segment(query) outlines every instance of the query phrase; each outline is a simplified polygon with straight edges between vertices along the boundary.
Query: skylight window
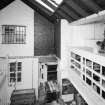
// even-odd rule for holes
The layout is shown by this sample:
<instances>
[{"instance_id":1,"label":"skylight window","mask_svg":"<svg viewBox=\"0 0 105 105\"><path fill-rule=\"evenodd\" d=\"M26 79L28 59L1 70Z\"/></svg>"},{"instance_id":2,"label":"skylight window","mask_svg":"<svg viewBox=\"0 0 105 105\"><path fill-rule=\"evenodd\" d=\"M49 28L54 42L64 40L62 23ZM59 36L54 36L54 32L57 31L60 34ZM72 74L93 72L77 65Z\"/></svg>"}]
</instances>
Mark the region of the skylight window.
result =
<instances>
[{"instance_id":1,"label":"skylight window","mask_svg":"<svg viewBox=\"0 0 105 105\"><path fill-rule=\"evenodd\" d=\"M43 2L41 1L43 0L36 0L36 1L48 9L52 12L53 12L55 11Z\"/></svg>"},{"instance_id":2,"label":"skylight window","mask_svg":"<svg viewBox=\"0 0 105 105\"><path fill-rule=\"evenodd\" d=\"M54 1L59 5L63 0L52 0L50 1Z\"/></svg>"},{"instance_id":3,"label":"skylight window","mask_svg":"<svg viewBox=\"0 0 105 105\"><path fill-rule=\"evenodd\" d=\"M56 7L58 7L58 4L56 3L54 3L56 2L52 0L48 0L50 3Z\"/></svg>"},{"instance_id":4,"label":"skylight window","mask_svg":"<svg viewBox=\"0 0 105 105\"><path fill-rule=\"evenodd\" d=\"M36 0L36 1L48 9L52 12L56 11L55 10L55 8L57 8L63 0ZM53 7L53 8L52 9L52 7Z\"/></svg>"}]
</instances>

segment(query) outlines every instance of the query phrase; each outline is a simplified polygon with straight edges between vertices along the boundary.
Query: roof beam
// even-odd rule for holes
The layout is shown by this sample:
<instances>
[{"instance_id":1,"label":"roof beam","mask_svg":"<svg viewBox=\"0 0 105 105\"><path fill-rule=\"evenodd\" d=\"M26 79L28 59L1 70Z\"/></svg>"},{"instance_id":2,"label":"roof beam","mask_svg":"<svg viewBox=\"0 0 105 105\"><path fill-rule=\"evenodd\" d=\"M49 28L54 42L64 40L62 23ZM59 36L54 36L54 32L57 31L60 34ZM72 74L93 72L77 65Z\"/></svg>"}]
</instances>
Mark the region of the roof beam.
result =
<instances>
[{"instance_id":1,"label":"roof beam","mask_svg":"<svg viewBox=\"0 0 105 105\"><path fill-rule=\"evenodd\" d=\"M73 22L75 20L66 13L62 10L58 9L60 10L57 10L55 14L57 13L59 15L64 19L68 20L69 22Z\"/></svg>"},{"instance_id":2,"label":"roof beam","mask_svg":"<svg viewBox=\"0 0 105 105\"><path fill-rule=\"evenodd\" d=\"M56 9L56 7L47 0L40 0L43 2L55 11Z\"/></svg>"},{"instance_id":3,"label":"roof beam","mask_svg":"<svg viewBox=\"0 0 105 105\"><path fill-rule=\"evenodd\" d=\"M22 0L22 1L30 3L33 5L33 8L36 8L36 7L41 10L42 11L43 11L50 16L54 13L52 12L42 5L36 1L34 0ZM35 7L34 7L34 6L35 6Z\"/></svg>"},{"instance_id":4,"label":"roof beam","mask_svg":"<svg viewBox=\"0 0 105 105\"><path fill-rule=\"evenodd\" d=\"M67 14L68 12L68 16L69 15L73 18L77 20L78 19L81 17L77 15L79 14L77 14L68 7L68 5L64 4L59 8L63 9Z\"/></svg>"},{"instance_id":5,"label":"roof beam","mask_svg":"<svg viewBox=\"0 0 105 105\"><path fill-rule=\"evenodd\" d=\"M65 4L66 3L72 8L79 14L84 17L88 16L90 14L88 13L84 10L78 5L73 1L75 0L64 0Z\"/></svg>"},{"instance_id":6,"label":"roof beam","mask_svg":"<svg viewBox=\"0 0 105 105\"><path fill-rule=\"evenodd\" d=\"M49 0L52 1L55 5L59 6L59 4L58 4L53 0Z\"/></svg>"},{"instance_id":7,"label":"roof beam","mask_svg":"<svg viewBox=\"0 0 105 105\"><path fill-rule=\"evenodd\" d=\"M102 8L98 6L100 5L97 5L94 1L90 0L81 0L82 2L90 8L91 8L93 12L98 13L100 11L102 11Z\"/></svg>"}]
</instances>

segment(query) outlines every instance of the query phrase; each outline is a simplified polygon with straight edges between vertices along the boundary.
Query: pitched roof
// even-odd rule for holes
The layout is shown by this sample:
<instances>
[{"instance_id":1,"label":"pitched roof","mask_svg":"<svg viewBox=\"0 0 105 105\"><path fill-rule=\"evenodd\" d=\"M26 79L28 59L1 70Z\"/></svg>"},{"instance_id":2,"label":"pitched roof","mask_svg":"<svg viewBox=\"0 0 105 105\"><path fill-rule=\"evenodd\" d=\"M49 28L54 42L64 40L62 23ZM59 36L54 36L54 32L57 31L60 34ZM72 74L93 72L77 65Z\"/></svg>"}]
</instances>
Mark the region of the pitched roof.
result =
<instances>
[{"instance_id":1,"label":"pitched roof","mask_svg":"<svg viewBox=\"0 0 105 105\"><path fill-rule=\"evenodd\" d=\"M32 8L37 11L42 15L48 19L48 20L52 22L56 21L57 18L64 19L68 20L70 22L74 22L74 21L79 19L84 18L93 14L96 14L101 11L105 10L105 0L64 0L59 4L58 5L55 1L57 0L39 0L42 1L45 5L38 3L38 1L36 0L20 0L22 1L28 5ZM0 0L0 9L2 9L13 1L15 0ZM50 9L46 8L45 4L46 5L47 5ZM52 9L54 11L49 10Z\"/></svg>"}]
</instances>

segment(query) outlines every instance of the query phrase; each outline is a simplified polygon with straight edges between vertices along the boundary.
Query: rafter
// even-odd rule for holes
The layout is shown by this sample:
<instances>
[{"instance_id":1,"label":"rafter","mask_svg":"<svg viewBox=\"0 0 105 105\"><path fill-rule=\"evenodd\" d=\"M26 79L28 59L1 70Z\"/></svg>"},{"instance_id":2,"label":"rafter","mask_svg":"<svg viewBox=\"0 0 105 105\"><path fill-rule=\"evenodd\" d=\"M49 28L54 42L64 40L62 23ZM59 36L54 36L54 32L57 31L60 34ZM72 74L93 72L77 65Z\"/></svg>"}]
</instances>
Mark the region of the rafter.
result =
<instances>
[{"instance_id":1,"label":"rafter","mask_svg":"<svg viewBox=\"0 0 105 105\"><path fill-rule=\"evenodd\" d=\"M76 19L79 19L81 17L77 15L79 14L77 14L69 8L67 4L64 4L59 8L63 9L67 14L68 12L68 16L69 14L72 18Z\"/></svg>"},{"instance_id":2,"label":"rafter","mask_svg":"<svg viewBox=\"0 0 105 105\"><path fill-rule=\"evenodd\" d=\"M20 0L22 1L32 8L33 9L39 13L51 22L52 22L56 21L56 17L52 17L53 12L52 14L51 11L50 11L40 4L38 3L34 0Z\"/></svg>"},{"instance_id":3,"label":"rafter","mask_svg":"<svg viewBox=\"0 0 105 105\"><path fill-rule=\"evenodd\" d=\"M53 0L49 0L51 1L58 6L60 6Z\"/></svg>"},{"instance_id":4,"label":"rafter","mask_svg":"<svg viewBox=\"0 0 105 105\"><path fill-rule=\"evenodd\" d=\"M66 11L64 11L60 9L55 12L62 17L64 19L68 20L70 22L74 22L72 21L76 20L71 17L66 13L64 12Z\"/></svg>"},{"instance_id":5,"label":"rafter","mask_svg":"<svg viewBox=\"0 0 105 105\"><path fill-rule=\"evenodd\" d=\"M91 9L92 9L92 11L96 13L103 10L102 9L102 8L92 0L80 0Z\"/></svg>"},{"instance_id":6,"label":"rafter","mask_svg":"<svg viewBox=\"0 0 105 105\"><path fill-rule=\"evenodd\" d=\"M73 1L75 0L64 0L64 2L68 4L70 7L71 8L75 9L73 10L75 11L80 14L80 15L84 17L89 15L89 13L88 13L84 10L78 5Z\"/></svg>"},{"instance_id":7,"label":"rafter","mask_svg":"<svg viewBox=\"0 0 105 105\"><path fill-rule=\"evenodd\" d=\"M56 9L56 7L47 0L40 0L43 2L55 11Z\"/></svg>"},{"instance_id":8,"label":"rafter","mask_svg":"<svg viewBox=\"0 0 105 105\"><path fill-rule=\"evenodd\" d=\"M22 1L30 3L34 6L36 6L32 8L36 8L36 7L42 11L43 11L50 16L52 15L52 12L42 5L36 1L34 0L22 0Z\"/></svg>"}]
</instances>

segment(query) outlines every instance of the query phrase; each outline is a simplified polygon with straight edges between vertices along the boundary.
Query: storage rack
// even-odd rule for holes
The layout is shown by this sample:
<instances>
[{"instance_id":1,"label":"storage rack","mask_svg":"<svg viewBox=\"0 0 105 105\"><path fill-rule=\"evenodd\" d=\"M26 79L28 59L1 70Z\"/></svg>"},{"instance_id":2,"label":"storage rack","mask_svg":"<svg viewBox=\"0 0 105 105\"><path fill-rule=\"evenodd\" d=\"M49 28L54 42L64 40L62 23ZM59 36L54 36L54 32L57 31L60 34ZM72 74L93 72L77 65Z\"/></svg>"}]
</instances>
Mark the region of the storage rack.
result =
<instances>
[{"instance_id":1,"label":"storage rack","mask_svg":"<svg viewBox=\"0 0 105 105\"><path fill-rule=\"evenodd\" d=\"M70 70L76 71L75 72L81 79L82 77L83 82L95 91L100 97L101 98L104 100L105 100L105 57L104 55L96 54L92 53L94 52L87 50L89 51L77 48L72 48L69 53L70 55Z\"/></svg>"}]
</instances>

